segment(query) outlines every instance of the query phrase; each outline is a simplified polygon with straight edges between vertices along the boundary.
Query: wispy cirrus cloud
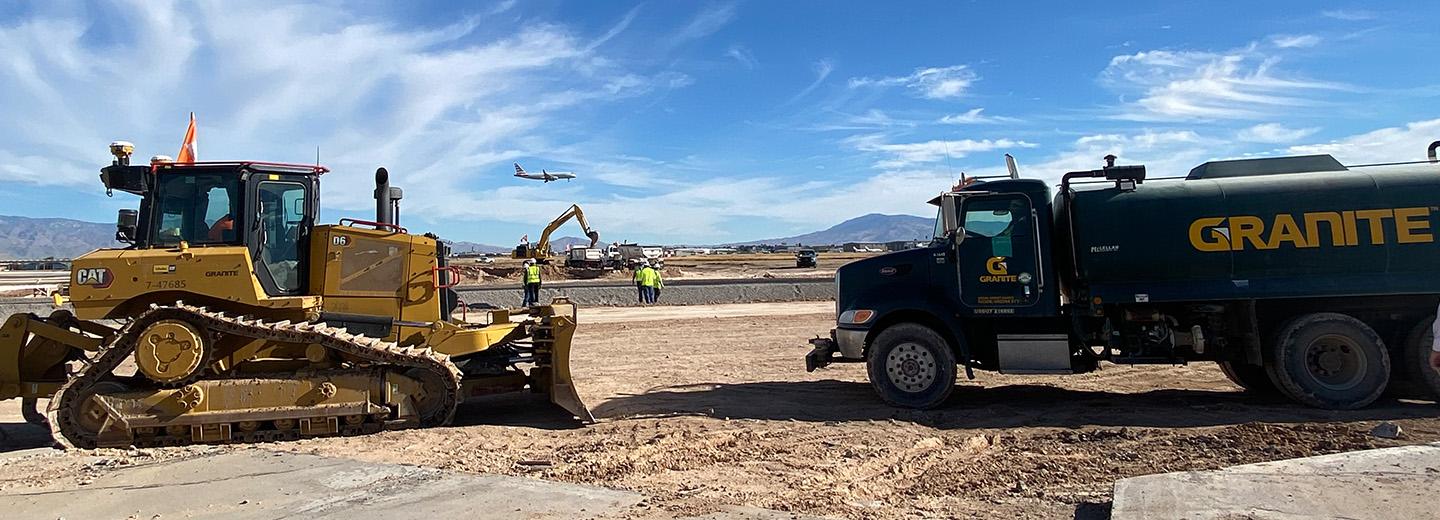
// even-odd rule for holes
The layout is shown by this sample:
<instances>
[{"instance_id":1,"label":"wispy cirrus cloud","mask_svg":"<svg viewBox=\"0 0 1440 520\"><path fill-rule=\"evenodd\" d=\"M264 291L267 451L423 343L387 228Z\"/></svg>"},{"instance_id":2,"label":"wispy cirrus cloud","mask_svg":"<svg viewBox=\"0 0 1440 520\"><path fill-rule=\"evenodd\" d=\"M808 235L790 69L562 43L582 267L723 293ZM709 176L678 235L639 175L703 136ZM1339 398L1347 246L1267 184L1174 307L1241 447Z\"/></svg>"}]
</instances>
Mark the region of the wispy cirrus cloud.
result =
<instances>
[{"instance_id":1,"label":"wispy cirrus cloud","mask_svg":"<svg viewBox=\"0 0 1440 520\"><path fill-rule=\"evenodd\" d=\"M959 114L952 114L941 117L938 121L939 123L955 125L992 124L1005 123L1014 123L1021 122L1022 119L1004 116L992 116L983 114L985 108L975 108Z\"/></svg>"},{"instance_id":2,"label":"wispy cirrus cloud","mask_svg":"<svg viewBox=\"0 0 1440 520\"><path fill-rule=\"evenodd\" d=\"M1376 163L1402 161L1416 161L1425 159L1426 146L1440 136L1440 119L1431 119L1407 123L1402 126L1387 127L1323 143L1291 146L1286 151L1292 154L1330 154L1347 164Z\"/></svg>"},{"instance_id":3,"label":"wispy cirrus cloud","mask_svg":"<svg viewBox=\"0 0 1440 520\"><path fill-rule=\"evenodd\" d=\"M1152 50L1114 57L1101 75L1101 83L1128 96L1135 95L1139 98L1125 104L1116 118L1143 121L1167 121L1245 119L1272 117L1288 110L1320 104L1324 95L1350 89L1344 84L1308 78L1279 70L1280 57L1253 45L1236 51L1224 52Z\"/></svg>"},{"instance_id":4,"label":"wispy cirrus cloud","mask_svg":"<svg viewBox=\"0 0 1440 520\"><path fill-rule=\"evenodd\" d=\"M835 65L833 61L829 59L822 59L812 64L812 70L815 76L814 80L788 100L785 104L791 104L809 95L825 82L835 69Z\"/></svg>"},{"instance_id":5,"label":"wispy cirrus cloud","mask_svg":"<svg viewBox=\"0 0 1440 520\"><path fill-rule=\"evenodd\" d=\"M941 100L958 98L966 94L971 85L979 80L979 76L966 65L954 65L945 67L933 67L919 68L906 76L874 78L866 77L851 78L848 83L851 88L872 87L904 87L924 98Z\"/></svg>"},{"instance_id":6,"label":"wispy cirrus cloud","mask_svg":"<svg viewBox=\"0 0 1440 520\"><path fill-rule=\"evenodd\" d=\"M746 69L753 69L757 67L759 63L751 50L744 46L736 44L726 48L725 56L734 60Z\"/></svg>"},{"instance_id":7,"label":"wispy cirrus cloud","mask_svg":"<svg viewBox=\"0 0 1440 520\"><path fill-rule=\"evenodd\" d=\"M880 157L873 167L883 170L895 170L944 161L948 158L963 158L974 153L1038 147L1037 144L1022 140L1008 139L989 139L933 140L905 143L892 143L887 141L887 136L880 134L863 134L848 138L843 142L857 150L874 153Z\"/></svg>"},{"instance_id":8,"label":"wispy cirrus cloud","mask_svg":"<svg viewBox=\"0 0 1440 520\"><path fill-rule=\"evenodd\" d=\"M1378 14L1372 11L1367 10L1347 9L1335 9L1333 10L1325 10L1321 12L1322 16L1329 18L1346 21L1362 21L1371 20L1379 18Z\"/></svg>"},{"instance_id":9,"label":"wispy cirrus cloud","mask_svg":"<svg viewBox=\"0 0 1440 520\"><path fill-rule=\"evenodd\" d=\"M670 39L670 44L676 45L706 37L720 30L734 20L737 14L737 6L733 3L720 3L710 5L696 13L692 19L676 31Z\"/></svg>"},{"instance_id":10,"label":"wispy cirrus cloud","mask_svg":"<svg viewBox=\"0 0 1440 520\"><path fill-rule=\"evenodd\" d=\"M1272 36L1271 39L1275 46L1282 49L1295 48L1305 48L1317 46L1322 42L1322 37L1311 34L1304 34L1302 35L1280 35Z\"/></svg>"},{"instance_id":11,"label":"wispy cirrus cloud","mask_svg":"<svg viewBox=\"0 0 1440 520\"><path fill-rule=\"evenodd\" d=\"M1292 143L1314 134L1320 130L1316 127L1304 128L1290 128L1278 123L1263 123L1243 129L1237 133L1236 139L1247 142L1264 143Z\"/></svg>"}]
</instances>

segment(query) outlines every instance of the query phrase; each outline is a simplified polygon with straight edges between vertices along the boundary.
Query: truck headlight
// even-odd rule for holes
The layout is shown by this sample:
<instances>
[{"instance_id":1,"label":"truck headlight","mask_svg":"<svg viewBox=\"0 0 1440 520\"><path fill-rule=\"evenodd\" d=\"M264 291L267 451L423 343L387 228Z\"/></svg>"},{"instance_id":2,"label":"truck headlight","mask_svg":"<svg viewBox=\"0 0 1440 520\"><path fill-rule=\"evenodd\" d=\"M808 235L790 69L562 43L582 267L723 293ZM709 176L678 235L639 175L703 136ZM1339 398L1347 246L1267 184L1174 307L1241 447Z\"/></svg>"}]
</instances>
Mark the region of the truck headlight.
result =
<instances>
[{"instance_id":1,"label":"truck headlight","mask_svg":"<svg viewBox=\"0 0 1440 520\"><path fill-rule=\"evenodd\" d=\"M872 319L874 315L874 311L870 310L849 310L840 314L838 321L841 324L846 324L857 325L866 323Z\"/></svg>"}]
</instances>

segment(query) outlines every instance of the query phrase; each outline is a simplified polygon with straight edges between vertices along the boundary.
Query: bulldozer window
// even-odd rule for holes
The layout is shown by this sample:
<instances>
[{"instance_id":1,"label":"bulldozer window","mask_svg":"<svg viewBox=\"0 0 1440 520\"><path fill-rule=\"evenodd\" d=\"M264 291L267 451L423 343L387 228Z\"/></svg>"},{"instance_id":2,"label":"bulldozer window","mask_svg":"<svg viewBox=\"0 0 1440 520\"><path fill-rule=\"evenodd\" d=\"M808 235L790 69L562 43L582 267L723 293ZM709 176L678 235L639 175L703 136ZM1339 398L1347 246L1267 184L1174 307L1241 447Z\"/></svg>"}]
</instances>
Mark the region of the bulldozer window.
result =
<instances>
[{"instance_id":1,"label":"bulldozer window","mask_svg":"<svg viewBox=\"0 0 1440 520\"><path fill-rule=\"evenodd\" d=\"M236 222L240 183L238 176L217 174L169 174L160 176L156 198L154 244L161 246L176 246L182 240L192 245L240 244Z\"/></svg>"},{"instance_id":2,"label":"bulldozer window","mask_svg":"<svg viewBox=\"0 0 1440 520\"><path fill-rule=\"evenodd\" d=\"M299 290L301 279L299 268L299 244L304 225L306 196L306 189L303 184L288 182L267 182L259 183L258 191L260 204L259 215L261 230L260 257L282 292L289 293Z\"/></svg>"}]
</instances>

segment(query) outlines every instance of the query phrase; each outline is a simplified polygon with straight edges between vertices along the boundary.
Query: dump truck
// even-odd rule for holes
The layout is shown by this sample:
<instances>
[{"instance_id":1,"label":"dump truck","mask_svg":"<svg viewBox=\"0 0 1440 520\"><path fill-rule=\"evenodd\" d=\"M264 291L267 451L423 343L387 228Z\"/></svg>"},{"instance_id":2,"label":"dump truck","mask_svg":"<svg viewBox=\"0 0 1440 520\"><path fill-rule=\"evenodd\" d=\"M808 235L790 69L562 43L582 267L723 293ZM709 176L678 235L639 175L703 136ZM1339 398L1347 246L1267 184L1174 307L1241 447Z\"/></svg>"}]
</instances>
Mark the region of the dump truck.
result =
<instances>
[{"instance_id":1,"label":"dump truck","mask_svg":"<svg viewBox=\"0 0 1440 520\"><path fill-rule=\"evenodd\" d=\"M1116 166L1112 155L1102 169L1065 173L1053 198L1048 183L1015 175L956 188L930 201L939 207L933 241L928 247L859 260L837 269L837 322L829 337L814 339L806 361L809 371L839 361L866 362L871 385L885 402L904 407L931 408L946 402L961 368L1013 374L1071 374L1097 370L1103 362L1126 365L1214 362L1238 385L1252 392L1281 394L1309 406L1331 409L1364 408L1388 389L1433 399L1440 395L1440 378L1425 365L1440 287L1440 167L1435 142L1425 161L1346 166L1327 155L1213 161L1197 166L1182 178L1147 179L1145 166Z\"/></svg>"},{"instance_id":2,"label":"dump truck","mask_svg":"<svg viewBox=\"0 0 1440 520\"><path fill-rule=\"evenodd\" d=\"M574 390L567 361L575 323L575 306L562 299L525 309L500 309L454 317L465 308L451 288L459 273L446 263L448 247L435 236L410 234L397 220L401 189L390 186L388 170L377 169L375 220L342 219L336 224L319 224L319 183L325 167L248 161L130 164L134 146L120 141L110 147L116 159L100 173L105 189L139 195L138 209L120 209L116 237L130 247L96 250L72 261L69 307L46 316L15 314L0 327L0 399L22 398L27 421L49 424L57 442L74 447L143 446L266 441L448 424L461 401L477 396L526 390L548 394L549 400L582 420L594 420ZM34 408L40 398L50 398L45 416Z\"/></svg>"}]
</instances>

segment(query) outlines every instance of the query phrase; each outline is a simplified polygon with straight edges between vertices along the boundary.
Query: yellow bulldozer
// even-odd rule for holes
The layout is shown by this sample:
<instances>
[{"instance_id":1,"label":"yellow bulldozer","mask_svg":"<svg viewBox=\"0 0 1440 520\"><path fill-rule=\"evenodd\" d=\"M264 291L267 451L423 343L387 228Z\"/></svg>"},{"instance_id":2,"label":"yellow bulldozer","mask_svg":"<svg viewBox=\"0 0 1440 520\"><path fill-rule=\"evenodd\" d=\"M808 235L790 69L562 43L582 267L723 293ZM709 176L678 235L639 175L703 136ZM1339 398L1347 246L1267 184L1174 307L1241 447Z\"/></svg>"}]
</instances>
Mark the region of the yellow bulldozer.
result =
<instances>
[{"instance_id":1,"label":"yellow bulldozer","mask_svg":"<svg viewBox=\"0 0 1440 520\"><path fill-rule=\"evenodd\" d=\"M527 389L548 394L549 400L583 421L594 421L572 385L568 357L575 326L575 306L559 297L549 305L466 313L452 287L460 278L446 262L448 246L433 235L412 235L397 222L401 189L390 186L386 169L376 170L376 220L343 219L337 224L317 224L322 167L258 162L218 162L129 164L134 145L120 141L111 145L114 162L100 171L108 194L117 190L141 196L138 210L120 209L116 237L130 247L95 251L73 260L68 299L73 311L58 310L46 317L16 313L0 327L0 399L21 398L27 422L48 423L58 443L75 447L144 446L263 441L444 425L466 398ZM34 408L40 398L50 398L45 416Z\"/></svg>"}]
</instances>

